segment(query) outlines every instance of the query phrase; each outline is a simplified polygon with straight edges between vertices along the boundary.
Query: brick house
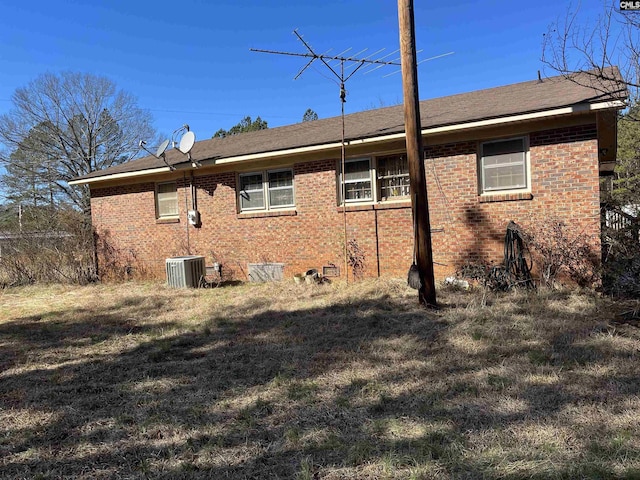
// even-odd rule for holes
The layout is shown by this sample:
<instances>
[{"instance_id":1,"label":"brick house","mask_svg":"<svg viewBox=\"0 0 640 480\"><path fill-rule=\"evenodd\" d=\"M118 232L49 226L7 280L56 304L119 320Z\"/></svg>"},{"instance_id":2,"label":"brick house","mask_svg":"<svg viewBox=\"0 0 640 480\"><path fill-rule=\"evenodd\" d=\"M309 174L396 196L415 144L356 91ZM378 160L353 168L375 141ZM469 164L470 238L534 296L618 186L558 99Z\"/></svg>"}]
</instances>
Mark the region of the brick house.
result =
<instances>
[{"instance_id":1,"label":"brick house","mask_svg":"<svg viewBox=\"0 0 640 480\"><path fill-rule=\"evenodd\" d=\"M341 175L341 117L306 122L224 138L196 142L189 159L175 148L166 152L165 160L149 156L75 179L72 184L90 186L93 223L99 235L107 239L116 251L130 252L140 267L163 279L165 258L180 255L205 255L208 265L216 261L237 278L246 280L249 263L283 263L285 278L314 267L339 266L344 277L344 244L354 239L364 255L365 276L405 276L412 259L413 232L405 148L403 106L397 106L350 114L345 117L345 176ZM557 77L423 101L420 105L436 279L442 278L467 262L502 260L505 227L511 219L527 227L551 218L560 218L577 226L592 239L595 253L599 250L599 176L612 172L616 153L616 114L625 104L626 90L616 84L608 93ZM199 225L189 225L187 211L199 211ZM343 181L345 194L344 208L341 196Z\"/></svg>"}]
</instances>

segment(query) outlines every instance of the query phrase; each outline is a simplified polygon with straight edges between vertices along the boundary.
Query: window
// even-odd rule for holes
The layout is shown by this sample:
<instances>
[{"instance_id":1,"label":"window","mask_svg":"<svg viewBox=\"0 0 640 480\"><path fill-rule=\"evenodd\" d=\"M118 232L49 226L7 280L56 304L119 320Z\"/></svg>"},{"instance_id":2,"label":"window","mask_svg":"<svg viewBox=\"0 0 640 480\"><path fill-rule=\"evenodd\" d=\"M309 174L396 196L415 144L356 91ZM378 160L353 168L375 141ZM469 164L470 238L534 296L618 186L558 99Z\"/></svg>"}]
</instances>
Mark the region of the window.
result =
<instances>
[{"instance_id":1,"label":"window","mask_svg":"<svg viewBox=\"0 0 640 480\"><path fill-rule=\"evenodd\" d=\"M379 198L385 200L395 197L400 197L409 196L409 179L408 164L406 155L392 155L377 158L377 167L378 181L380 193Z\"/></svg>"},{"instance_id":2,"label":"window","mask_svg":"<svg viewBox=\"0 0 640 480\"><path fill-rule=\"evenodd\" d=\"M269 206L273 208L292 206L294 205L293 186L293 174L291 170L283 170L279 171L267 172L268 176L268 186Z\"/></svg>"},{"instance_id":3,"label":"window","mask_svg":"<svg viewBox=\"0 0 640 480\"><path fill-rule=\"evenodd\" d=\"M381 201L385 201L409 196L409 183L408 162L405 154L395 154L378 157L350 159L345 161L345 169L344 184L346 203ZM342 188L342 176L339 174L338 185ZM343 192L339 191L337 198L341 198Z\"/></svg>"},{"instance_id":4,"label":"window","mask_svg":"<svg viewBox=\"0 0 640 480\"><path fill-rule=\"evenodd\" d=\"M347 202L372 200L372 186L370 166L370 159L365 158L363 159L353 159L345 161L345 166L344 187L345 197Z\"/></svg>"},{"instance_id":5,"label":"window","mask_svg":"<svg viewBox=\"0 0 640 480\"><path fill-rule=\"evenodd\" d=\"M157 218L174 217L178 216L178 207L177 186L176 182L169 182L165 183L161 183L156 185L156 202Z\"/></svg>"},{"instance_id":6,"label":"window","mask_svg":"<svg viewBox=\"0 0 640 480\"><path fill-rule=\"evenodd\" d=\"M262 210L269 210L290 207L294 207L293 172L291 169L278 170L240 174L239 206L241 211Z\"/></svg>"},{"instance_id":7,"label":"window","mask_svg":"<svg viewBox=\"0 0 640 480\"><path fill-rule=\"evenodd\" d=\"M241 210L264 209L264 185L262 173L254 173L240 175L240 204Z\"/></svg>"},{"instance_id":8,"label":"window","mask_svg":"<svg viewBox=\"0 0 640 480\"><path fill-rule=\"evenodd\" d=\"M528 185L527 170L527 148L525 138L510 139L482 143L481 147L480 170L480 188L482 193L505 190L526 189Z\"/></svg>"}]
</instances>

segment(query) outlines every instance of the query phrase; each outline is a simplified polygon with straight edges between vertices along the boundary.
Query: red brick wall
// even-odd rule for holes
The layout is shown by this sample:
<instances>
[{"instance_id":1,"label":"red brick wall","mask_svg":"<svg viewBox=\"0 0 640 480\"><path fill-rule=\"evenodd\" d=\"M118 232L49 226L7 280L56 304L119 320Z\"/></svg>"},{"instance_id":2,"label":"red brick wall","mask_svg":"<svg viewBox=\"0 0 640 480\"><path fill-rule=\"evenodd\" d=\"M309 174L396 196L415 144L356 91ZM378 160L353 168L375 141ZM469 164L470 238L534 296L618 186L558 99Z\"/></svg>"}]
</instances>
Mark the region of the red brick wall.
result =
<instances>
[{"instance_id":1,"label":"red brick wall","mask_svg":"<svg viewBox=\"0 0 640 480\"><path fill-rule=\"evenodd\" d=\"M436 268L436 273L444 274L468 261L500 262L503 255L503 242L507 225L510 219L530 230L548 219L557 218L563 220L591 239L595 249L599 249L599 177L597 153L596 125L587 125L535 132L529 135L531 172L531 194L479 197L477 181L477 141L426 147L426 168L432 229L442 228L443 232L433 232L434 262L447 264L447 268Z\"/></svg>"},{"instance_id":2,"label":"red brick wall","mask_svg":"<svg viewBox=\"0 0 640 480\"><path fill-rule=\"evenodd\" d=\"M333 263L344 273L344 219L336 199L336 159L319 160L294 164L295 200L296 210L286 215L238 214L236 204L236 173L232 172L203 175L199 171L194 178L202 224L200 228L186 227L186 210L191 205L189 177L178 181L180 223L158 224L155 220L154 183L104 188L92 187L92 216L98 232L108 232L110 240L117 248L133 251L139 261L163 279L165 257L189 254L206 255L208 264L219 261L238 278L246 279L247 263L284 262L286 276ZM529 135L531 172L531 194L515 196L496 195L489 197L479 196L477 181L477 141L425 146L426 166L436 277L440 279L468 261L501 261L503 250L502 244L507 224L511 219L526 227L534 225L542 219L556 217L577 225L599 246L599 197L596 125L587 125L535 132ZM365 256L366 275L406 276L412 254L412 228L411 211L407 202L402 204L355 207L347 208L347 237L356 239Z\"/></svg>"}]
</instances>

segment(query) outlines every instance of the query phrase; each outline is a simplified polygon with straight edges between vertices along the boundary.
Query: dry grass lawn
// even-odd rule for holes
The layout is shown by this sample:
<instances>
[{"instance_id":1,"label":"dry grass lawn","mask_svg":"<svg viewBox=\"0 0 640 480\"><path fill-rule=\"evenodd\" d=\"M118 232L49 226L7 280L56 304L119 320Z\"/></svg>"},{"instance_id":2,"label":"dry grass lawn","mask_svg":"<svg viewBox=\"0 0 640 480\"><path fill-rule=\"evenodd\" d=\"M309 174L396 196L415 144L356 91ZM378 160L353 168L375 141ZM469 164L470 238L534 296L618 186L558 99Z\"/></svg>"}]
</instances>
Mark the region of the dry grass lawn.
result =
<instances>
[{"instance_id":1,"label":"dry grass lawn","mask_svg":"<svg viewBox=\"0 0 640 480\"><path fill-rule=\"evenodd\" d=\"M616 321L616 313L635 307L577 292L519 292L488 297L486 307L480 293L440 292L441 311L427 311L416 306L416 294L401 282L374 281L348 285L297 286L293 284L248 285L204 290L170 290L158 283L130 283L119 285L30 287L0 291L0 478L105 478L424 479L439 478L516 479L640 478L640 328Z\"/></svg>"}]
</instances>

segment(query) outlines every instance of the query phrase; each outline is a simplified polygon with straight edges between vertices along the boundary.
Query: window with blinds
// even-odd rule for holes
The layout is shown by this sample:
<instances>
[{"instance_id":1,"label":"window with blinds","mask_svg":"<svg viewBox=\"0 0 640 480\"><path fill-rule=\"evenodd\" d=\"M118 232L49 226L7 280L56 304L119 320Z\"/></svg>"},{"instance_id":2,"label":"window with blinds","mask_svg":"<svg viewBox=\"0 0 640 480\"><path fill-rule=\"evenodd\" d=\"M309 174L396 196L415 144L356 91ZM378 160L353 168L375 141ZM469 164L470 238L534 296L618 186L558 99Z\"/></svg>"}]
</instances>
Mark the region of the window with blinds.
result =
<instances>
[{"instance_id":1,"label":"window with blinds","mask_svg":"<svg viewBox=\"0 0 640 480\"><path fill-rule=\"evenodd\" d=\"M355 202L373 200L372 194L371 163L369 158L351 159L345 161L345 174L343 179L341 175L341 180L344 184L344 191L346 202Z\"/></svg>"},{"instance_id":2,"label":"window with blinds","mask_svg":"<svg viewBox=\"0 0 640 480\"><path fill-rule=\"evenodd\" d=\"M341 162L338 162L337 186L338 190L338 204L342 203L342 195L343 187L346 203L365 203L407 200L410 195L410 188L408 164L406 153L397 153L393 154L361 158L345 159L345 175L341 174Z\"/></svg>"},{"instance_id":3,"label":"window with blinds","mask_svg":"<svg viewBox=\"0 0 640 480\"><path fill-rule=\"evenodd\" d=\"M523 189L528 188L527 167L527 153L526 138L516 138L496 141L486 142L481 145L480 172L480 185L482 193L495 191Z\"/></svg>"},{"instance_id":4,"label":"window with blinds","mask_svg":"<svg viewBox=\"0 0 640 480\"><path fill-rule=\"evenodd\" d=\"M156 212L158 218L175 217L179 214L178 208L177 187L176 182L168 182L164 183L160 183L156 185Z\"/></svg>"}]
</instances>

